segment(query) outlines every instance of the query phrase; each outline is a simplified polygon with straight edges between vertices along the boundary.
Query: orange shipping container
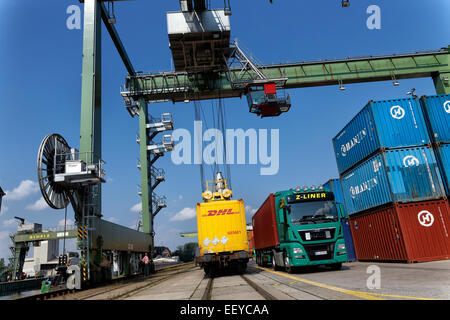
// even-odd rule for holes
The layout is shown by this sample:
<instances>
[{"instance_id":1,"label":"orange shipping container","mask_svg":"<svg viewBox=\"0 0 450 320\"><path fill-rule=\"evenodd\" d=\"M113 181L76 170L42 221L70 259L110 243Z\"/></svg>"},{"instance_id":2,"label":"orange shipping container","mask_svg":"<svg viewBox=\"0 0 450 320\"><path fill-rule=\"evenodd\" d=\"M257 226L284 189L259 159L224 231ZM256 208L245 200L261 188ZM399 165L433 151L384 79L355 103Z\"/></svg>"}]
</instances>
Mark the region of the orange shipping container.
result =
<instances>
[{"instance_id":1,"label":"orange shipping container","mask_svg":"<svg viewBox=\"0 0 450 320\"><path fill-rule=\"evenodd\" d=\"M349 218L357 259L361 261L376 261L409 262L407 263L450 259L450 203L446 200L431 201L392 205L388 207L353 216Z\"/></svg>"}]
</instances>

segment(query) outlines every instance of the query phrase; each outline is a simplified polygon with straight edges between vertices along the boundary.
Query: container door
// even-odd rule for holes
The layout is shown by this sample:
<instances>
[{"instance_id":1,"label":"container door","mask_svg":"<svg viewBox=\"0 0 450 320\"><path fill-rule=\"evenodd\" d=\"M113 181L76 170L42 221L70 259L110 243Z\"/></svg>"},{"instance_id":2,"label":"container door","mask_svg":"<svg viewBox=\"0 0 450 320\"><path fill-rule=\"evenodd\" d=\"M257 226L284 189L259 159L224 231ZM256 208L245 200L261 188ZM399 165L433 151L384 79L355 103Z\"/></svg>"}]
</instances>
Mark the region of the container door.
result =
<instances>
[{"instance_id":1,"label":"container door","mask_svg":"<svg viewBox=\"0 0 450 320\"><path fill-rule=\"evenodd\" d=\"M434 141L440 143L450 143L450 95L438 95L432 96L425 97L421 99L421 103L424 110L430 131L430 134Z\"/></svg>"},{"instance_id":2,"label":"container door","mask_svg":"<svg viewBox=\"0 0 450 320\"><path fill-rule=\"evenodd\" d=\"M429 136L420 103L415 99L396 99L392 100L378 101L371 102L372 110L381 147L386 148L401 148L427 145L431 142Z\"/></svg>"},{"instance_id":3,"label":"container door","mask_svg":"<svg viewBox=\"0 0 450 320\"><path fill-rule=\"evenodd\" d=\"M394 201L399 202L422 201L442 198L444 195L444 188L435 156L431 148L427 147L411 148L386 151L385 156L386 168L388 175Z\"/></svg>"},{"instance_id":4,"label":"container door","mask_svg":"<svg viewBox=\"0 0 450 320\"><path fill-rule=\"evenodd\" d=\"M410 204L400 205L398 209L399 220L408 256L409 262L420 262L450 259L450 211L447 200L439 200Z\"/></svg>"},{"instance_id":5,"label":"container door","mask_svg":"<svg viewBox=\"0 0 450 320\"><path fill-rule=\"evenodd\" d=\"M395 208L391 207L375 211L362 215L354 217L350 217L349 222L354 243L354 246L357 258L361 261L379 261L406 262L408 259Z\"/></svg>"}]
</instances>

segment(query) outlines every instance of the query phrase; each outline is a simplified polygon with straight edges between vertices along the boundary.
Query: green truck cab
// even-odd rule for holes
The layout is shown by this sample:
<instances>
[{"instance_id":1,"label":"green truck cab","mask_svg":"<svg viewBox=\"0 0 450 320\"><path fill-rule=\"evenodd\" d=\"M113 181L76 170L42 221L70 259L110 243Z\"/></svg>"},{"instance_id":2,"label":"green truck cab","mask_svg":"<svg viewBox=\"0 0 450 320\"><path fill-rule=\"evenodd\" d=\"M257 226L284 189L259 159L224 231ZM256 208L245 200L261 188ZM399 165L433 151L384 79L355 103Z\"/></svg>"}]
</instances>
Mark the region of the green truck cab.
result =
<instances>
[{"instance_id":1,"label":"green truck cab","mask_svg":"<svg viewBox=\"0 0 450 320\"><path fill-rule=\"evenodd\" d=\"M254 215L252 220L255 244L256 261L258 265L265 266L270 262L275 270L284 268L290 273L297 267L316 265L328 265L336 270L342 268L342 263L348 260L341 222L341 217L344 213L342 206L334 201L334 194L329 190L320 188L298 188L272 193Z\"/></svg>"}]
</instances>

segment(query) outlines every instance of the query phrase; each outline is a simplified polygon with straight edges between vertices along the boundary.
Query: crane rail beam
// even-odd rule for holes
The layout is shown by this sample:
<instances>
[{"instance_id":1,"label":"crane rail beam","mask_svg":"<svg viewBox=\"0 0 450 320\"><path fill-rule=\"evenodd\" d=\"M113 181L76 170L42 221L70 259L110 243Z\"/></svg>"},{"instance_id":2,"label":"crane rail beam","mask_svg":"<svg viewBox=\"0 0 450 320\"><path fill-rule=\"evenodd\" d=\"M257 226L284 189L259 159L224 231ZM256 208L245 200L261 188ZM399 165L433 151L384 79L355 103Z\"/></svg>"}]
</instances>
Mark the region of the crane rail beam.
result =
<instances>
[{"instance_id":1,"label":"crane rail beam","mask_svg":"<svg viewBox=\"0 0 450 320\"><path fill-rule=\"evenodd\" d=\"M135 75L135 71L133 66L129 57L114 25L108 22L108 11L103 3L100 3L101 13L102 20L119 54L127 70L130 75Z\"/></svg>"},{"instance_id":2,"label":"crane rail beam","mask_svg":"<svg viewBox=\"0 0 450 320\"><path fill-rule=\"evenodd\" d=\"M55 240L59 240L64 238L64 233L66 239L77 238L77 229L75 228L73 229L68 229L64 232L63 230L59 231L53 231L33 233L22 234L18 234L14 235L14 243L23 242L31 242L42 241Z\"/></svg>"},{"instance_id":3,"label":"crane rail beam","mask_svg":"<svg viewBox=\"0 0 450 320\"><path fill-rule=\"evenodd\" d=\"M280 64L263 66L259 69L270 79L277 78L287 78L285 89L346 84L366 82L432 77L438 94L450 93L450 88L447 83L443 84L442 79L438 79L441 75L450 76L450 46L436 51L384 56L355 58L310 62ZM126 84L121 96L125 98L131 98L135 100L142 98L147 102L179 101L240 97L246 92L241 88L234 88L229 80L241 77L242 69L234 68L228 72L233 73L231 77L227 72L209 73L166 72L155 74L142 74L126 77ZM257 77L252 70L248 70L243 80L249 80L252 74Z\"/></svg>"}]
</instances>

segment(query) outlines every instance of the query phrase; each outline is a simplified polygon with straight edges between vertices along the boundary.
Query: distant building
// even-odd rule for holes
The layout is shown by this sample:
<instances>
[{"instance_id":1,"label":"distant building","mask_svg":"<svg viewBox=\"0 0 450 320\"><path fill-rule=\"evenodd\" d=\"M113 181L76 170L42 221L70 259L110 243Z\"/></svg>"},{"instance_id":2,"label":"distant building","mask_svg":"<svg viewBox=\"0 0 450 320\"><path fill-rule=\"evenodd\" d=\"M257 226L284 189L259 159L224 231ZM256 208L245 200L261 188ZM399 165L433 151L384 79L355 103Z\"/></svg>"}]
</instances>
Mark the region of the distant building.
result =
<instances>
[{"instance_id":1,"label":"distant building","mask_svg":"<svg viewBox=\"0 0 450 320\"><path fill-rule=\"evenodd\" d=\"M24 263L23 272L29 276L35 276L37 272L45 276L50 276L56 266L58 262L59 250L59 240L48 240L46 241L41 241L39 246L34 246L34 251L33 258L26 258Z\"/></svg>"},{"instance_id":2,"label":"distant building","mask_svg":"<svg viewBox=\"0 0 450 320\"><path fill-rule=\"evenodd\" d=\"M7 194L3 191L1 187L0 188L0 213L1 211L2 203L2 199L4 195L5 195Z\"/></svg>"}]
</instances>

